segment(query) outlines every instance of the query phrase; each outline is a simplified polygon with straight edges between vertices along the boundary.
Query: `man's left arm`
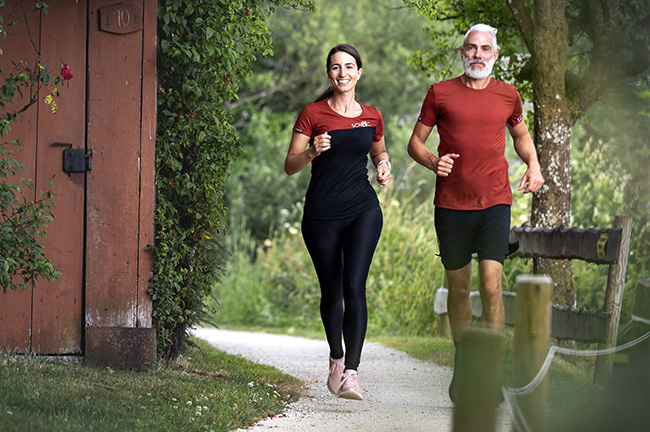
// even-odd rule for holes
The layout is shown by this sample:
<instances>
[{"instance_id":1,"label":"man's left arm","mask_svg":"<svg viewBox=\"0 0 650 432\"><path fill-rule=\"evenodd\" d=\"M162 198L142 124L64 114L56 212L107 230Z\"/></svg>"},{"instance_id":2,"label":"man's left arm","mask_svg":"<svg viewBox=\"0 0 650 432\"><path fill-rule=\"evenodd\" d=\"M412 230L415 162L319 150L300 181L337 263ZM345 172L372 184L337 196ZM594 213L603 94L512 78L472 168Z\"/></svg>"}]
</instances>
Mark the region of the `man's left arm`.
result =
<instances>
[{"instance_id":1,"label":"man's left arm","mask_svg":"<svg viewBox=\"0 0 650 432\"><path fill-rule=\"evenodd\" d=\"M514 147L518 155L528 167L519 185L518 190L523 190L524 194L530 192L537 192L544 183L544 179L541 173L541 169L533 141L524 122L523 121L513 127L508 124L508 129L513 139Z\"/></svg>"}]
</instances>

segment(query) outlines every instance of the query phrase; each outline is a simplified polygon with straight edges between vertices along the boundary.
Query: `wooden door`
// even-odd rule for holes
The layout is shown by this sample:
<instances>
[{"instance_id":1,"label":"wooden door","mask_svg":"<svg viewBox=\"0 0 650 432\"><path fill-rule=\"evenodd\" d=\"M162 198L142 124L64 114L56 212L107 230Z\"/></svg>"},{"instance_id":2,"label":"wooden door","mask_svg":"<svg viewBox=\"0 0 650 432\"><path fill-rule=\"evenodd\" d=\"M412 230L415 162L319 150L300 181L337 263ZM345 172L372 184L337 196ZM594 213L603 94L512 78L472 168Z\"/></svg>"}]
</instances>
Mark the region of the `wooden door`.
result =
<instances>
[{"instance_id":1,"label":"wooden door","mask_svg":"<svg viewBox=\"0 0 650 432\"><path fill-rule=\"evenodd\" d=\"M13 128L12 134L26 144L19 157L25 165L28 177L36 181L36 195L53 181L56 207L44 241L45 253L62 274L60 281L39 281L32 291L0 293L0 348L45 354L70 354L83 352L85 329L90 326L151 327L151 301L147 292L152 270L152 257L147 248L153 241L154 161L156 83L156 0L138 0L125 4L107 0L61 1L50 3L47 14L38 11L8 30L8 38L0 41L0 63L4 71L15 59L24 58L31 64L36 64L32 41L42 53L41 63L58 71L63 63L69 65L73 78L60 85L56 114L43 102L44 92L39 97L39 102L26 111L24 120ZM92 169L85 172L63 172L63 153L68 147L92 154ZM20 0L11 0L14 16L23 16ZM28 10L33 8L34 0L24 0Z\"/></svg>"},{"instance_id":2,"label":"wooden door","mask_svg":"<svg viewBox=\"0 0 650 432\"><path fill-rule=\"evenodd\" d=\"M152 273L152 253L146 249L153 241L154 166L156 89L156 38L157 2L153 0L139 0L124 4L109 0L89 0L88 95L88 145L93 154L93 169L88 173L87 198L86 286L85 325L103 327L151 327L152 311L148 288Z\"/></svg>"},{"instance_id":3,"label":"wooden door","mask_svg":"<svg viewBox=\"0 0 650 432\"><path fill-rule=\"evenodd\" d=\"M30 198L36 199L53 181L56 207L53 211L55 220L50 223L47 230L48 236L42 240L45 254L62 274L59 281L39 281L33 290L29 288L22 292L0 293L0 347L21 352L57 354L80 352L83 324L83 313L84 199L85 173L64 173L63 168L63 151L68 148L85 149L86 84L85 80L86 58L86 2L57 1L50 5L47 16L40 12L32 13L7 29L8 37L0 42L3 54L0 58L0 64L6 74L12 69L12 61L23 60L32 68L36 67L38 55L34 46L43 54L39 62L58 74L63 63L70 65L73 79L57 86L61 95L54 97L58 111L53 115L51 107L44 102L47 90L41 92L36 103L25 112L23 121L18 121L7 140L18 138L25 144L17 158L26 166L26 178L34 179L35 191ZM12 0L11 16L3 10L5 24L24 15L20 0ZM14 103L16 108L23 106L26 100L16 96ZM35 2L24 0L27 12L33 11ZM67 142L70 146L54 145Z\"/></svg>"}]
</instances>

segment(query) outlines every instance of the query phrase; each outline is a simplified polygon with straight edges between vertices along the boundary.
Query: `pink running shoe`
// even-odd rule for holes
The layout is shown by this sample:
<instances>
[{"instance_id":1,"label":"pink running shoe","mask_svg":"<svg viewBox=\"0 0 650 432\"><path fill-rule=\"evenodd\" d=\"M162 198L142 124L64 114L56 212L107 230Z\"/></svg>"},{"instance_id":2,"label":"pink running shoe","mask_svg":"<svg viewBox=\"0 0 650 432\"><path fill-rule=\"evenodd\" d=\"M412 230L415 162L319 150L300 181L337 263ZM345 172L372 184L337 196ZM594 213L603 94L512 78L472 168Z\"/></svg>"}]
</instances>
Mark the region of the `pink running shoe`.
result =
<instances>
[{"instance_id":1,"label":"pink running shoe","mask_svg":"<svg viewBox=\"0 0 650 432\"><path fill-rule=\"evenodd\" d=\"M342 398L358 400L363 400L361 390L359 386L359 379L357 371L353 370L346 370L343 375L342 379L342 383L340 388L338 392L338 396Z\"/></svg>"},{"instance_id":2,"label":"pink running shoe","mask_svg":"<svg viewBox=\"0 0 650 432\"><path fill-rule=\"evenodd\" d=\"M342 378L344 370L344 358L338 359L332 359L330 356L329 361L329 375L327 385L329 391L337 396L342 383Z\"/></svg>"}]
</instances>

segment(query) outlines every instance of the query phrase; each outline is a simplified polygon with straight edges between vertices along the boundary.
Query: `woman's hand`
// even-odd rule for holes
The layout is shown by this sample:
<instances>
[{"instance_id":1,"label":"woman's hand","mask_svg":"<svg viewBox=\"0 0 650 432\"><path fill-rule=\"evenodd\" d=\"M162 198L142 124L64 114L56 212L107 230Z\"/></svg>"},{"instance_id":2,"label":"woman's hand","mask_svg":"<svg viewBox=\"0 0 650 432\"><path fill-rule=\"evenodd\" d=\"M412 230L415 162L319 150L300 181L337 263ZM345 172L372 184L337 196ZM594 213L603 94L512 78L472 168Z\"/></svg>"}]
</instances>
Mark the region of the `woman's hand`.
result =
<instances>
[{"instance_id":1,"label":"woman's hand","mask_svg":"<svg viewBox=\"0 0 650 432\"><path fill-rule=\"evenodd\" d=\"M387 159L386 161L377 165L377 180L381 188L386 188L392 179L390 163Z\"/></svg>"},{"instance_id":2,"label":"woman's hand","mask_svg":"<svg viewBox=\"0 0 650 432\"><path fill-rule=\"evenodd\" d=\"M314 140L312 147L311 145L312 156L316 157L325 151L329 150L331 147L331 136L326 132L322 134L315 137Z\"/></svg>"}]
</instances>

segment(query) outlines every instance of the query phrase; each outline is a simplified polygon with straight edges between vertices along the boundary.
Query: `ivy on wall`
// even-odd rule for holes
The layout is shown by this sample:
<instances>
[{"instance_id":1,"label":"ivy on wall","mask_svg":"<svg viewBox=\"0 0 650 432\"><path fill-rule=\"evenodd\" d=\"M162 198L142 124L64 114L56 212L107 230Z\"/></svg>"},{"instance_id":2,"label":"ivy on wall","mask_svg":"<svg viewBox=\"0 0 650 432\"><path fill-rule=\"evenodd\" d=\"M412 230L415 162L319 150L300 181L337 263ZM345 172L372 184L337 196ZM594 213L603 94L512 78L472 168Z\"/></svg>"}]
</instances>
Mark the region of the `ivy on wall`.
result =
<instances>
[{"instance_id":1,"label":"ivy on wall","mask_svg":"<svg viewBox=\"0 0 650 432\"><path fill-rule=\"evenodd\" d=\"M158 102L156 150L156 234L154 250L154 273L150 293L154 302L153 321L157 330L159 356L168 359L176 357L183 344L188 328L200 322L204 299L209 295L223 268L223 251L215 239L225 234L227 210L223 205L225 182L230 163L237 154L237 135L231 118L225 108L226 102L237 98L238 81L250 72L249 65L255 58L255 53L273 54L266 20L276 7L312 8L311 4L302 0L213 0L202 2L191 0L160 0L158 12L159 57L158 62Z\"/></svg>"}]
</instances>

